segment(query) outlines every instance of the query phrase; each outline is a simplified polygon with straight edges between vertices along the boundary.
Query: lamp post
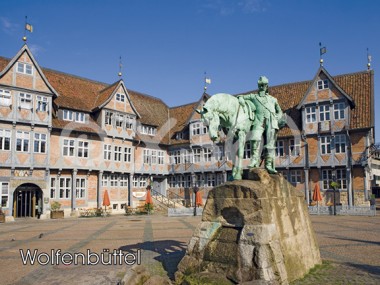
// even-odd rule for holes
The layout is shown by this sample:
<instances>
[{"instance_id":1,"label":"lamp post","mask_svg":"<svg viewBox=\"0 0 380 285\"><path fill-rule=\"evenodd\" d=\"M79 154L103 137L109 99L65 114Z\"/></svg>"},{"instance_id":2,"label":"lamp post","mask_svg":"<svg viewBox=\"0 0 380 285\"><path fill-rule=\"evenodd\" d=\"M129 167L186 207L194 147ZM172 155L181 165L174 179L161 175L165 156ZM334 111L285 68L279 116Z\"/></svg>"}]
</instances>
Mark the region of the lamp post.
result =
<instances>
[{"instance_id":1,"label":"lamp post","mask_svg":"<svg viewBox=\"0 0 380 285\"><path fill-rule=\"evenodd\" d=\"M336 183L336 178L335 173L332 173L332 177L333 183L332 181L331 185L333 189L333 207L334 215L336 215L336 189L338 185L337 181Z\"/></svg>"},{"instance_id":2,"label":"lamp post","mask_svg":"<svg viewBox=\"0 0 380 285\"><path fill-rule=\"evenodd\" d=\"M193 189L194 195L194 216L195 216L197 215L196 208L197 207L196 202L196 195L199 190L199 189L196 185Z\"/></svg>"}]
</instances>

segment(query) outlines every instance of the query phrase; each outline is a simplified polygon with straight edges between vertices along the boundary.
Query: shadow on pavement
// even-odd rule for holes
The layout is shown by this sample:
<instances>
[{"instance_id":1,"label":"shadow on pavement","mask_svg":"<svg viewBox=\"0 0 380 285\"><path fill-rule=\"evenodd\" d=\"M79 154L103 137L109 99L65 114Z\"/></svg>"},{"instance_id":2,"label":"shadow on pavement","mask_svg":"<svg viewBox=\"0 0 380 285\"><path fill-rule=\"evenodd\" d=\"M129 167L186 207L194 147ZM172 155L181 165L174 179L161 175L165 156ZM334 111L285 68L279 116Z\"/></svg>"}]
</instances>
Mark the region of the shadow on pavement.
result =
<instances>
[{"instance_id":1,"label":"shadow on pavement","mask_svg":"<svg viewBox=\"0 0 380 285\"><path fill-rule=\"evenodd\" d=\"M150 241L123 246L118 249L120 250L132 253L136 253L138 249L146 251L150 251L160 254L157 256L153 258L161 263L168 274L169 278L174 279L174 274L177 270L177 266L180 261L185 254L187 246L186 243L173 240L161 240L152 242Z\"/></svg>"},{"instance_id":2,"label":"shadow on pavement","mask_svg":"<svg viewBox=\"0 0 380 285\"><path fill-rule=\"evenodd\" d=\"M348 266L352 267L361 271L367 272L368 273L374 275L380 276L380 266L367 265L363 264L348 263L344 263Z\"/></svg>"},{"instance_id":3,"label":"shadow on pavement","mask_svg":"<svg viewBox=\"0 0 380 285\"><path fill-rule=\"evenodd\" d=\"M379 246L380 244L380 242L365 240L357 239L347 238L333 237L333 239L342 240L351 241L364 243L371 244ZM354 246L353 244L352 246Z\"/></svg>"}]
</instances>

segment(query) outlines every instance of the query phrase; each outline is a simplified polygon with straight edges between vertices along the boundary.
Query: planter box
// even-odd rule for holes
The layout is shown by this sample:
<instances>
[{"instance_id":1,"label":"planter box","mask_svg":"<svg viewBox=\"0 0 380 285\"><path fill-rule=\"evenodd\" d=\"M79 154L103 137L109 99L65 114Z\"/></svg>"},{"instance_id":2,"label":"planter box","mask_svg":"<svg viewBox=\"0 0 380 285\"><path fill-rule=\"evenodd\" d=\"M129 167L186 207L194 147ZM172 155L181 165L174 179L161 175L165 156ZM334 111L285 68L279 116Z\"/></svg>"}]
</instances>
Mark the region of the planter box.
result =
<instances>
[{"instance_id":1,"label":"planter box","mask_svg":"<svg viewBox=\"0 0 380 285\"><path fill-rule=\"evenodd\" d=\"M5 223L5 215L4 214L0 214L0 223Z\"/></svg>"},{"instance_id":2,"label":"planter box","mask_svg":"<svg viewBox=\"0 0 380 285\"><path fill-rule=\"evenodd\" d=\"M62 210L58 211L51 211L50 214L50 218L53 219L63 219L64 217L64 211Z\"/></svg>"}]
</instances>

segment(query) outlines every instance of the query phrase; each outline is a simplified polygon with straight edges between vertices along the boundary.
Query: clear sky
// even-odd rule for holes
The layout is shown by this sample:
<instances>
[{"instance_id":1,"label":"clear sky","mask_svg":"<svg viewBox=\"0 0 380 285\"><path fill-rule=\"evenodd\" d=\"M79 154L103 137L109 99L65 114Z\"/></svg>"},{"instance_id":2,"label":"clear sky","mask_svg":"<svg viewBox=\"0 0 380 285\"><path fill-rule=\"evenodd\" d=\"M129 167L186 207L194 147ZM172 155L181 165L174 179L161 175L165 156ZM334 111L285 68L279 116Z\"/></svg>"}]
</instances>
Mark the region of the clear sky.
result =
<instances>
[{"instance_id":1,"label":"clear sky","mask_svg":"<svg viewBox=\"0 0 380 285\"><path fill-rule=\"evenodd\" d=\"M112 0L105 1L89 0L44 1L39 0L0 0L0 56L13 57L23 44L24 23L26 14L35 31L28 35L28 44L41 66L108 83L118 81L119 57L122 56L123 78L128 88L160 98L171 107L193 102L199 99L203 91L205 71L212 81L208 89L209 94L222 92L235 94L255 89L259 75L268 76L271 85L275 85L313 79L319 66L319 41L328 48L324 57L325 67L332 76L366 70L368 47L372 58L372 66L375 71L375 86L376 110L380 110L380 103L377 98L379 81L376 71L377 63L380 56L380 0L322 0L318 1L246 0ZM376 141L380 141L380 116L376 116Z\"/></svg>"}]
</instances>

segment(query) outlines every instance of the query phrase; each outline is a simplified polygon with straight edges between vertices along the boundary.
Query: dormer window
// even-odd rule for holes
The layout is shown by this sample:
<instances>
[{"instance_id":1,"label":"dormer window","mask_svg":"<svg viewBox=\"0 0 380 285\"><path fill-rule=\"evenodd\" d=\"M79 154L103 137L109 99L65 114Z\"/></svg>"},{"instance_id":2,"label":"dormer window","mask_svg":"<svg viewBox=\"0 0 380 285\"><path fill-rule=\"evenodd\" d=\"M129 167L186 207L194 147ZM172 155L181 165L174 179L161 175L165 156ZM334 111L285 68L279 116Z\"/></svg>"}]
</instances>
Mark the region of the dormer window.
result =
<instances>
[{"instance_id":1,"label":"dormer window","mask_svg":"<svg viewBox=\"0 0 380 285\"><path fill-rule=\"evenodd\" d=\"M10 106L12 104L11 95L9 90L1 89L0 90L0 105L5 106Z\"/></svg>"},{"instance_id":2,"label":"dormer window","mask_svg":"<svg viewBox=\"0 0 380 285\"><path fill-rule=\"evenodd\" d=\"M63 110L63 120L69 121L73 121L81 123L85 123L85 114L81 112L77 112L69 110Z\"/></svg>"},{"instance_id":3,"label":"dormer window","mask_svg":"<svg viewBox=\"0 0 380 285\"><path fill-rule=\"evenodd\" d=\"M337 120L343 120L345 116L344 113L345 108L345 104L343 103L338 103L334 104L334 119Z\"/></svg>"},{"instance_id":4,"label":"dormer window","mask_svg":"<svg viewBox=\"0 0 380 285\"><path fill-rule=\"evenodd\" d=\"M153 136L157 133L157 128L152 126L142 125L141 128L141 133L144 134L145 134Z\"/></svg>"},{"instance_id":5,"label":"dormer window","mask_svg":"<svg viewBox=\"0 0 380 285\"><path fill-rule=\"evenodd\" d=\"M123 102L125 102L125 96L126 95L117 93L116 96L116 101Z\"/></svg>"},{"instance_id":6,"label":"dormer window","mask_svg":"<svg viewBox=\"0 0 380 285\"><path fill-rule=\"evenodd\" d=\"M32 75L33 73L33 66L30 64L19 62L18 61L17 68L17 72L20 73L26 74L28 75Z\"/></svg>"},{"instance_id":7,"label":"dormer window","mask_svg":"<svg viewBox=\"0 0 380 285\"><path fill-rule=\"evenodd\" d=\"M324 80L319 80L317 83L318 90L320 90L327 89L328 87L328 80L326 79Z\"/></svg>"},{"instance_id":8,"label":"dormer window","mask_svg":"<svg viewBox=\"0 0 380 285\"><path fill-rule=\"evenodd\" d=\"M48 109L48 98L43 96L37 96L37 111L44 112L46 112Z\"/></svg>"}]
</instances>

